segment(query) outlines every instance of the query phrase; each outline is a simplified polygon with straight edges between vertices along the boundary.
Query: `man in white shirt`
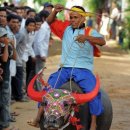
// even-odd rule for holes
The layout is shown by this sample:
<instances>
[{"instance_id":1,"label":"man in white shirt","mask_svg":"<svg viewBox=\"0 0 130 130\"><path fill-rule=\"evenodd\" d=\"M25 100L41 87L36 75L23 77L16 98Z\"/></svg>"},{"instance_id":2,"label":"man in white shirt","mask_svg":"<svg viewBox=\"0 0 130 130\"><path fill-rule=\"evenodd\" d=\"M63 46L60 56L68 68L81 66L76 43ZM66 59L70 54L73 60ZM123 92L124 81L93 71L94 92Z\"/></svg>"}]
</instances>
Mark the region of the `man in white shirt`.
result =
<instances>
[{"instance_id":1,"label":"man in white shirt","mask_svg":"<svg viewBox=\"0 0 130 130\"><path fill-rule=\"evenodd\" d=\"M17 57L16 64L17 68L19 71L20 72L16 75L19 75L17 79L17 83L19 84L19 90L21 93L18 98L17 96L15 99L18 101L22 101L22 102L26 100L23 100L22 88L23 84L26 89L26 63L28 60L30 55L32 60L35 60L35 56L32 46L35 34L34 35L35 24L35 20L31 18L28 19L27 19L25 24L25 28L24 28L21 30L20 31L16 36L17 40L17 44L16 48L17 52ZM29 66L32 67L32 65Z\"/></svg>"},{"instance_id":2,"label":"man in white shirt","mask_svg":"<svg viewBox=\"0 0 130 130\"><path fill-rule=\"evenodd\" d=\"M45 20L48 16L49 14L49 12L48 12L44 10L45 11L41 11L39 14L39 17L42 19L43 23L41 26L41 27L37 33L35 37L33 46L36 57L36 61L35 72L38 73L44 66L45 68L45 63L48 53L49 42L50 36L50 28L48 24ZM41 90L41 86L39 82L36 83L36 88L37 90Z\"/></svg>"},{"instance_id":3,"label":"man in white shirt","mask_svg":"<svg viewBox=\"0 0 130 130\"><path fill-rule=\"evenodd\" d=\"M47 2L43 4L44 8L42 9L48 11L50 13L51 13L54 7L51 3Z\"/></svg>"},{"instance_id":4,"label":"man in white shirt","mask_svg":"<svg viewBox=\"0 0 130 130\"><path fill-rule=\"evenodd\" d=\"M116 29L117 25L117 21L119 20L120 14L120 13L117 7L117 3L116 2L112 2L112 9L111 16L112 20L111 27L111 34L112 32L111 38L115 40L116 40L117 28Z\"/></svg>"}]
</instances>

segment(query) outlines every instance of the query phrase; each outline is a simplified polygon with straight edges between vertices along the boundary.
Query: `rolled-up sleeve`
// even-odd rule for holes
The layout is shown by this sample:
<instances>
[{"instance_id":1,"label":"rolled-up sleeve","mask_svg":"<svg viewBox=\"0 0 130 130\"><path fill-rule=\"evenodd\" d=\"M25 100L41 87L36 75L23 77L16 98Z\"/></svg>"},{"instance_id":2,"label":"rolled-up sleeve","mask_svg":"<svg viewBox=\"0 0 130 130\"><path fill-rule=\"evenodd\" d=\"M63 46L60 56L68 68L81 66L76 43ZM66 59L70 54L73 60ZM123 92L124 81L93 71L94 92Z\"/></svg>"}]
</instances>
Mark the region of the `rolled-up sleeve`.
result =
<instances>
[{"instance_id":1,"label":"rolled-up sleeve","mask_svg":"<svg viewBox=\"0 0 130 130\"><path fill-rule=\"evenodd\" d=\"M57 18L50 26L52 32L61 39L62 39L64 32L64 31L67 27L68 26L70 25L70 22L66 20L66 21L57 20Z\"/></svg>"}]
</instances>

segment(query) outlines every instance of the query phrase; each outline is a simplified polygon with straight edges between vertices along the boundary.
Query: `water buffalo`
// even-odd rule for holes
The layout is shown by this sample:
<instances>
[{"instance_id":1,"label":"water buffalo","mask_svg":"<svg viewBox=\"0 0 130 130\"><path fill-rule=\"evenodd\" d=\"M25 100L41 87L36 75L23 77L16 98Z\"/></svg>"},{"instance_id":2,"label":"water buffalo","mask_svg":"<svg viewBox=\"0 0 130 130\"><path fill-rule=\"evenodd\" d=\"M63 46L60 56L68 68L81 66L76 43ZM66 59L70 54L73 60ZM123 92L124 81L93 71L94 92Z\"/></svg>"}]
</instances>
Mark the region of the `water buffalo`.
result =
<instances>
[{"instance_id":1,"label":"water buffalo","mask_svg":"<svg viewBox=\"0 0 130 130\"><path fill-rule=\"evenodd\" d=\"M97 117L97 130L110 130L110 128L112 120L113 113L112 112L112 105L110 100L107 94L101 89L99 90L100 82L99 84L99 79L97 76L97 82L94 90L91 92L87 94L82 93L82 92L78 86L73 82L71 86L72 86L73 93L70 89L70 85L71 84L67 83L60 88L62 89L51 89L48 91L44 91L40 92L36 91L33 87L36 80L39 74L37 74L31 81L28 87L28 94L33 100L41 102L41 105L45 106L44 107L44 112L41 118L40 123L40 129L43 130L89 130L91 120L88 106L86 102L92 100L97 94L100 90L102 95L102 101L104 108L104 112L103 114Z\"/></svg>"}]
</instances>

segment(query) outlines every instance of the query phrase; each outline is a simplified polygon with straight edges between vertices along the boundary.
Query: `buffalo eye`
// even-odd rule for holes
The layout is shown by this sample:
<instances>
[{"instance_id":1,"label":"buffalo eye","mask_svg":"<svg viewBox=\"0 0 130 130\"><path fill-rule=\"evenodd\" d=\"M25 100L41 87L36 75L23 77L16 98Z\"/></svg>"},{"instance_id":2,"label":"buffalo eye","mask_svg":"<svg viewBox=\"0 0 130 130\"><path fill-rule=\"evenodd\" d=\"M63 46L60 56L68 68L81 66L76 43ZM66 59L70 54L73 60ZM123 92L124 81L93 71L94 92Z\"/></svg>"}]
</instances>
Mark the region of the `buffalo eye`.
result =
<instances>
[{"instance_id":1,"label":"buffalo eye","mask_svg":"<svg viewBox=\"0 0 130 130\"><path fill-rule=\"evenodd\" d=\"M43 101L41 105L43 106L47 106L48 105L48 101L44 101L44 103Z\"/></svg>"},{"instance_id":2,"label":"buffalo eye","mask_svg":"<svg viewBox=\"0 0 130 130\"><path fill-rule=\"evenodd\" d=\"M63 103L64 107L68 107L69 105L67 101L64 101Z\"/></svg>"}]
</instances>

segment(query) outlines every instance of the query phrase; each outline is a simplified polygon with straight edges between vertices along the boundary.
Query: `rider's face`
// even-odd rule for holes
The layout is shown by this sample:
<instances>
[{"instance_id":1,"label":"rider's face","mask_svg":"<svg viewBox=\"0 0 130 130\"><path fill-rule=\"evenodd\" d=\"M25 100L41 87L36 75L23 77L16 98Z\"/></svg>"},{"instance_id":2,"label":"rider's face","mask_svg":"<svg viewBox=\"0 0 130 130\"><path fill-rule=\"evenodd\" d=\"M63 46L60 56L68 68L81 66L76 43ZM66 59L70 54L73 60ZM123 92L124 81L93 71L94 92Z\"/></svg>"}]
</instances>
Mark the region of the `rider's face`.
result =
<instances>
[{"instance_id":1,"label":"rider's face","mask_svg":"<svg viewBox=\"0 0 130 130\"><path fill-rule=\"evenodd\" d=\"M76 12L71 12L70 15L70 21L71 25L73 28L77 28L84 23L85 19L83 16Z\"/></svg>"}]
</instances>

